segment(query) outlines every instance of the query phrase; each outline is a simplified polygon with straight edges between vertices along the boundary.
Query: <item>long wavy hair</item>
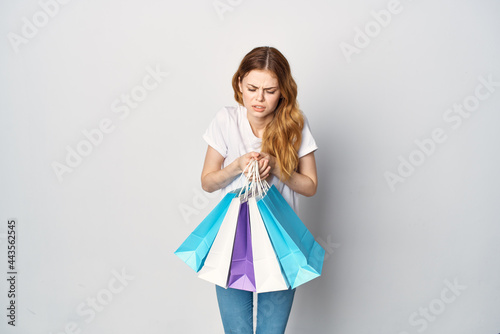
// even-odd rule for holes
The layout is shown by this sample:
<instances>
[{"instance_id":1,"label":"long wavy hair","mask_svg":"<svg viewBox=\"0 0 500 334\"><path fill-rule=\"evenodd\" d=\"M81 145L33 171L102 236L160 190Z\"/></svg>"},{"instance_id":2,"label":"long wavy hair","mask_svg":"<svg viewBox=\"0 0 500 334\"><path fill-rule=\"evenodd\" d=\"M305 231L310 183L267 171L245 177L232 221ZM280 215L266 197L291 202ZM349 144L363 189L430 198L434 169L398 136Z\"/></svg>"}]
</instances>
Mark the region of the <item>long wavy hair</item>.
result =
<instances>
[{"instance_id":1,"label":"long wavy hair","mask_svg":"<svg viewBox=\"0 0 500 334\"><path fill-rule=\"evenodd\" d=\"M299 161L298 152L302 139L302 131L304 124L304 116L300 110L296 99L297 95L297 85L291 74L291 70L287 60L280 51L273 47L266 46L262 47L257 47L245 55L232 79L235 100L243 106L243 101L242 94L239 89L239 83L251 70L267 70L273 73L278 80L281 96L277 106L274 112L274 116L272 120L266 127L263 134L261 151L267 153L276 157L282 178L289 179L298 166Z\"/></svg>"}]
</instances>

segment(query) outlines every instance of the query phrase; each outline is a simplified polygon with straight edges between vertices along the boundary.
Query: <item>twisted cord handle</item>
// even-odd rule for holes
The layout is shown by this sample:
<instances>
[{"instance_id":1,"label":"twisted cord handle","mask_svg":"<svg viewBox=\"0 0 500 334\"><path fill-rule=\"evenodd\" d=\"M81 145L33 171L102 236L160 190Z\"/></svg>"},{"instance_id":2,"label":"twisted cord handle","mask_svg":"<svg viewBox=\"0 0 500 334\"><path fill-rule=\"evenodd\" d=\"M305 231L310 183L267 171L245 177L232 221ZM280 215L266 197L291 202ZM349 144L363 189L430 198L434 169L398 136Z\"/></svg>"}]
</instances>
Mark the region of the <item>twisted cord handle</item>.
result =
<instances>
[{"instance_id":1,"label":"twisted cord handle","mask_svg":"<svg viewBox=\"0 0 500 334\"><path fill-rule=\"evenodd\" d=\"M244 200L248 200L249 196L255 197L257 196L261 197L265 196L270 187L267 181L261 179L258 166L258 160L251 160L244 170L241 176L246 175L245 184L240 191L239 196L244 195L243 198ZM245 175L245 171L249 171Z\"/></svg>"}]
</instances>

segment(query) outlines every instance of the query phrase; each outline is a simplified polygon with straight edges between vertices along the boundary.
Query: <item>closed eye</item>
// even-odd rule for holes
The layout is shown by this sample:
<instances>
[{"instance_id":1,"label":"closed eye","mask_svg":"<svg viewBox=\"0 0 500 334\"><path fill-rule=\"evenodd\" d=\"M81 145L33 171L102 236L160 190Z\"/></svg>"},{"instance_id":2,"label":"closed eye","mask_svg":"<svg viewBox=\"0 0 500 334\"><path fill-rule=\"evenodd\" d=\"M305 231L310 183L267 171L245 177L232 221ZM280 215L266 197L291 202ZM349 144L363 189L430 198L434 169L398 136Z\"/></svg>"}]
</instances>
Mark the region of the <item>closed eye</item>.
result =
<instances>
[{"instance_id":1,"label":"closed eye","mask_svg":"<svg viewBox=\"0 0 500 334\"><path fill-rule=\"evenodd\" d=\"M257 90L255 89L248 88L248 92L249 91L253 92ZM277 91L275 90L273 91L266 91L270 94L273 94Z\"/></svg>"}]
</instances>

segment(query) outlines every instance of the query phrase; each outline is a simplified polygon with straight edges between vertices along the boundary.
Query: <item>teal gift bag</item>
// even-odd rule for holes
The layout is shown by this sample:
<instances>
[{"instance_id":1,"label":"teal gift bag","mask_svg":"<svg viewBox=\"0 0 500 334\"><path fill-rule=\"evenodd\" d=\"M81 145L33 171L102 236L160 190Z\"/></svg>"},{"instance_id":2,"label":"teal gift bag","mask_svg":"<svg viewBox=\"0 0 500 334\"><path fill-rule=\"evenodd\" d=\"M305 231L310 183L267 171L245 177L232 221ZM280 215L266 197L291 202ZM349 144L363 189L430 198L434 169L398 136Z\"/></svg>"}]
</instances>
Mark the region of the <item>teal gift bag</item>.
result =
<instances>
[{"instance_id":1,"label":"teal gift bag","mask_svg":"<svg viewBox=\"0 0 500 334\"><path fill-rule=\"evenodd\" d=\"M315 278L321 275L325 251L314 239L312 235L294 211L279 192L274 185L273 185L261 199L257 203L261 215L278 259L288 282L294 288Z\"/></svg>"},{"instance_id":2,"label":"teal gift bag","mask_svg":"<svg viewBox=\"0 0 500 334\"><path fill-rule=\"evenodd\" d=\"M205 260L214 241L231 202L238 194L237 192L230 192L224 196L224 197L218 204L196 228L174 253L193 269L197 272L203 267Z\"/></svg>"}]
</instances>

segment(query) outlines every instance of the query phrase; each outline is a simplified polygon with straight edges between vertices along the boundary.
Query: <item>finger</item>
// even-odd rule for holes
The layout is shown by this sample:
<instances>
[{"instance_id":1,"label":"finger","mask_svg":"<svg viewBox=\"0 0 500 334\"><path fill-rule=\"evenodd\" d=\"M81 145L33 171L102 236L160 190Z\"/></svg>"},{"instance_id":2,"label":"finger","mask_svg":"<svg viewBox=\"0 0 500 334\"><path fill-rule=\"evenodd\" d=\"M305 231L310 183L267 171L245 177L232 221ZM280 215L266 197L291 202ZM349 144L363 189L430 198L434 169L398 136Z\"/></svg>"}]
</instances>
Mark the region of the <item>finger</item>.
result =
<instances>
[{"instance_id":1,"label":"finger","mask_svg":"<svg viewBox=\"0 0 500 334\"><path fill-rule=\"evenodd\" d=\"M260 155L258 152L252 152L250 153L252 158L258 159Z\"/></svg>"},{"instance_id":2,"label":"finger","mask_svg":"<svg viewBox=\"0 0 500 334\"><path fill-rule=\"evenodd\" d=\"M259 172L260 172L261 175L266 169L267 169L269 165L268 166L269 161L266 159L264 160L263 161L263 162Z\"/></svg>"},{"instance_id":3,"label":"finger","mask_svg":"<svg viewBox=\"0 0 500 334\"><path fill-rule=\"evenodd\" d=\"M264 179L268 176L269 176L271 168L269 165L265 170L260 173L260 177L263 179Z\"/></svg>"},{"instance_id":4,"label":"finger","mask_svg":"<svg viewBox=\"0 0 500 334\"><path fill-rule=\"evenodd\" d=\"M259 160L256 167L255 165L256 171L260 173L260 171L262 167L262 162L260 161Z\"/></svg>"},{"instance_id":5,"label":"finger","mask_svg":"<svg viewBox=\"0 0 500 334\"><path fill-rule=\"evenodd\" d=\"M261 160L267 158L267 154L265 153L258 153L258 160Z\"/></svg>"}]
</instances>

